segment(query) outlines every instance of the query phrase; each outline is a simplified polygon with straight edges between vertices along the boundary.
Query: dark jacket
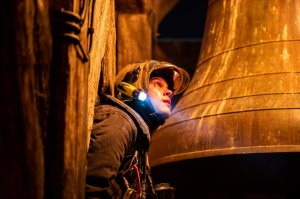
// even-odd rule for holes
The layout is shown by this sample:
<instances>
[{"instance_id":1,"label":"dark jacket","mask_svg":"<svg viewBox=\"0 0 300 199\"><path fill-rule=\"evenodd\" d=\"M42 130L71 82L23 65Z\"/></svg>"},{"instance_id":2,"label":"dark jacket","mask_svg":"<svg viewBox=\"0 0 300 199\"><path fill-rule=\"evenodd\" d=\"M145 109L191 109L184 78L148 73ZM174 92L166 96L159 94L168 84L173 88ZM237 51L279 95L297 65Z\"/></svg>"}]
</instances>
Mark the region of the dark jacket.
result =
<instances>
[{"instance_id":1,"label":"dark jacket","mask_svg":"<svg viewBox=\"0 0 300 199\"><path fill-rule=\"evenodd\" d=\"M90 143L87 158L86 192L86 198L120 198L124 191L123 184L118 177L126 162L131 159L136 149L141 148L146 151L148 150L150 139L150 135L148 127L142 118L131 108L122 102L110 96L107 96L107 104L95 107L94 118L94 122L91 134Z\"/></svg>"}]
</instances>

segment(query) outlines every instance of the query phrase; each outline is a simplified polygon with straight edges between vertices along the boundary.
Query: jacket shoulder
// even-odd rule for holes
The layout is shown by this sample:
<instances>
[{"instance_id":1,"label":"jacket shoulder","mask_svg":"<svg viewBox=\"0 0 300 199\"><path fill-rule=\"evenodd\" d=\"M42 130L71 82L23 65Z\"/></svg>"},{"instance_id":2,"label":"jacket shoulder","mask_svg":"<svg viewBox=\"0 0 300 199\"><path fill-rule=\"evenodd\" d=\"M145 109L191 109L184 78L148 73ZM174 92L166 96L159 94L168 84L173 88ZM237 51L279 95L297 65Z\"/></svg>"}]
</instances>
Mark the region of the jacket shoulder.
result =
<instances>
[{"instance_id":1,"label":"jacket shoulder","mask_svg":"<svg viewBox=\"0 0 300 199\"><path fill-rule=\"evenodd\" d=\"M108 99L108 104L106 104L114 107L126 113L131 117L138 128L146 137L149 143L150 143L150 133L149 129L147 125L141 116L134 110L123 102L109 95L104 96ZM104 104L103 106L105 106Z\"/></svg>"}]
</instances>

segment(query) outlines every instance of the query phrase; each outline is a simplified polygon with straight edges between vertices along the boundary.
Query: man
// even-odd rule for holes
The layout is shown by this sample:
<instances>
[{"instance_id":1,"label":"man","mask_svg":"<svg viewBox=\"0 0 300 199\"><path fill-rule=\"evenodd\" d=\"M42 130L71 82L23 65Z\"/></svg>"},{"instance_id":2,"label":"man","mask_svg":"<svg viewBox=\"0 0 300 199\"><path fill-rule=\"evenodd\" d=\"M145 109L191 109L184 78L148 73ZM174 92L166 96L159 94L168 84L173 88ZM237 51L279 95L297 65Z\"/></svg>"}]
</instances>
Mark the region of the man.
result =
<instances>
[{"instance_id":1,"label":"man","mask_svg":"<svg viewBox=\"0 0 300 199\"><path fill-rule=\"evenodd\" d=\"M90 145L87 158L86 197L89 198L156 198L156 194L152 183L147 156L150 142L150 134L166 121L165 120L171 115L171 104L172 96L182 92L187 86L190 80L187 72L181 68L166 62L151 60L143 62L131 64L124 67L119 73L116 78L117 98L107 95L101 106L95 107L94 123L91 135ZM140 96L147 97L142 99Z\"/></svg>"}]
</instances>

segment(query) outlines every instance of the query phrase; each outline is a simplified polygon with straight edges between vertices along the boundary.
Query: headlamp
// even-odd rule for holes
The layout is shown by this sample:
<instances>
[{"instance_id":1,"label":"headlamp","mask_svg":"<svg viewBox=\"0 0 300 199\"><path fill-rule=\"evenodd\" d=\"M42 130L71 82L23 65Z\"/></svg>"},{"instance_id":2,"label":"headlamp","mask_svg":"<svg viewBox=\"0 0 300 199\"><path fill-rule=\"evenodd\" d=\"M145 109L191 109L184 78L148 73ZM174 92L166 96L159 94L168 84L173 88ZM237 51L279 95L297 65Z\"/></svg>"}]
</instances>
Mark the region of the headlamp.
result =
<instances>
[{"instance_id":1,"label":"headlamp","mask_svg":"<svg viewBox=\"0 0 300 199\"><path fill-rule=\"evenodd\" d=\"M135 99L137 99L141 101L145 101L147 98L147 94L141 90L128 83L124 82L119 82L121 83L118 83L116 87L118 91L119 91L123 94L129 97L131 97Z\"/></svg>"}]
</instances>

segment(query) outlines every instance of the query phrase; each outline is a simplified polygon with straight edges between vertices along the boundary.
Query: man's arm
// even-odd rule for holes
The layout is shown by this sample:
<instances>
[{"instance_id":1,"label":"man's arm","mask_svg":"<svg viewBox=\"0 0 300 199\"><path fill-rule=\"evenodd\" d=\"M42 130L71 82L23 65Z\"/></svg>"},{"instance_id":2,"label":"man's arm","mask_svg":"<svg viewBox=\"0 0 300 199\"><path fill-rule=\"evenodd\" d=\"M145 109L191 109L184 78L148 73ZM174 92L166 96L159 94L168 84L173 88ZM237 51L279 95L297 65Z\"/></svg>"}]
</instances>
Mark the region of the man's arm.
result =
<instances>
[{"instance_id":1,"label":"man's arm","mask_svg":"<svg viewBox=\"0 0 300 199\"><path fill-rule=\"evenodd\" d=\"M128 114L117 108L109 105L102 105L102 106L95 108L95 112L93 128L91 134L90 146L87 157L86 195L87 198L112 198L112 195L120 195L120 188L118 184L115 180L125 155L132 143L134 143L137 136L137 129L134 123Z\"/></svg>"}]
</instances>

